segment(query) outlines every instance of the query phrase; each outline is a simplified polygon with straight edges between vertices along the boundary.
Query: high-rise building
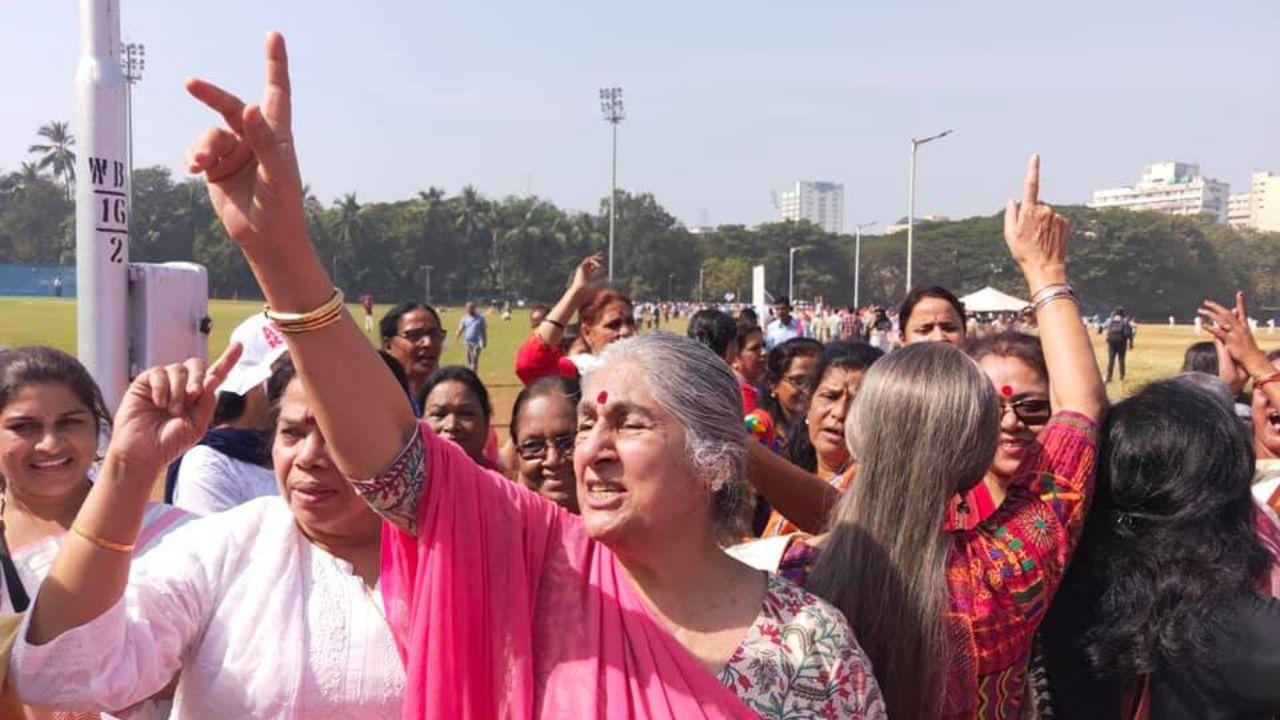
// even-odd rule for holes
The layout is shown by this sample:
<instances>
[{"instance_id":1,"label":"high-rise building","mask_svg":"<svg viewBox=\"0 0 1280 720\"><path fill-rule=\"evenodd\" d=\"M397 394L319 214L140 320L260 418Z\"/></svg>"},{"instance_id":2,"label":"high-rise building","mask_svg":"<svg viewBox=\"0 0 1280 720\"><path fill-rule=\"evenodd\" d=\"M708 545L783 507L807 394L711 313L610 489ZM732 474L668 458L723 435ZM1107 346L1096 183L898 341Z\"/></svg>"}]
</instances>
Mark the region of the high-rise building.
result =
<instances>
[{"instance_id":1,"label":"high-rise building","mask_svg":"<svg viewBox=\"0 0 1280 720\"><path fill-rule=\"evenodd\" d=\"M1146 166L1139 182L1135 185L1095 191L1088 206L1095 209L1117 208L1155 211L1178 215L1212 214L1220 223L1228 220L1229 184L1202 176L1198 165L1174 160Z\"/></svg>"},{"instance_id":2,"label":"high-rise building","mask_svg":"<svg viewBox=\"0 0 1280 720\"><path fill-rule=\"evenodd\" d=\"M1280 232L1280 176L1267 171L1255 171L1251 177L1250 192L1229 196L1228 222L1234 227L1246 227L1268 232Z\"/></svg>"},{"instance_id":3,"label":"high-rise building","mask_svg":"<svg viewBox=\"0 0 1280 720\"><path fill-rule=\"evenodd\" d=\"M783 220L799 221L807 220L819 226L827 232L839 234L843 228L843 185L839 183L823 182L797 181L793 190L787 190L778 194L778 209Z\"/></svg>"}]
</instances>

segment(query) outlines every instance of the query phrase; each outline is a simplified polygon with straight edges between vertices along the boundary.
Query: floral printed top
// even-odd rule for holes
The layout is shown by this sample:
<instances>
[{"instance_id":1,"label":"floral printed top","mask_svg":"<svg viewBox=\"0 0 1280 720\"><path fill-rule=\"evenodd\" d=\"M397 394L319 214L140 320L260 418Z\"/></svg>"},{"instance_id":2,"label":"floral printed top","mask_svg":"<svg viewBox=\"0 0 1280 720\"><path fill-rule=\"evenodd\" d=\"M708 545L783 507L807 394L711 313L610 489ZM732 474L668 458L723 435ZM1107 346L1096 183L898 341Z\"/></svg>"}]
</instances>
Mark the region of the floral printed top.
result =
<instances>
[{"instance_id":1,"label":"floral printed top","mask_svg":"<svg viewBox=\"0 0 1280 720\"><path fill-rule=\"evenodd\" d=\"M1000 508L973 530L951 529L952 548L947 559L946 576L949 594L945 618L950 645L944 720L1014 720L1021 718L1026 694L1027 669L1033 637L1057 589L1080 536L1093 485L1096 461L1096 423L1078 413L1062 412L1052 418L1018 471ZM804 586L819 551L797 534L785 550L777 571L784 577Z\"/></svg>"},{"instance_id":2,"label":"floral printed top","mask_svg":"<svg viewBox=\"0 0 1280 720\"><path fill-rule=\"evenodd\" d=\"M719 679L762 717L795 720L815 718L886 718L886 712L869 660L857 644L847 622L836 609L790 582L770 572L765 601L760 614L727 664L719 673Z\"/></svg>"}]
</instances>

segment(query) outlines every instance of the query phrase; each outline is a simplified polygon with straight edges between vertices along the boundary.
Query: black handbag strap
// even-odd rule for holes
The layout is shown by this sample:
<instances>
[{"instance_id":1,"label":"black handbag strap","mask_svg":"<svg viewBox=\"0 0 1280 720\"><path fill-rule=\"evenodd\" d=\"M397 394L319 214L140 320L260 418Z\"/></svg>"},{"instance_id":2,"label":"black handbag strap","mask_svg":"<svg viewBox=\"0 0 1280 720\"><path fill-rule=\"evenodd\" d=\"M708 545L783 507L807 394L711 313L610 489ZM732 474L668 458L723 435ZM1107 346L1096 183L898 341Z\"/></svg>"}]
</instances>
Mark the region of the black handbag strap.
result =
<instances>
[{"instance_id":1,"label":"black handbag strap","mask_svg":"<svg viewBox=\"0 0 1280 720\"><path fill-rule=\"evenodd\" d=\"M26 611L30 604L30 599L22 583L16 566L7 552L2 552L0 556L0 566L3 572L4 584L14 611L20 613Z\"/></svg>"}]
</instances>

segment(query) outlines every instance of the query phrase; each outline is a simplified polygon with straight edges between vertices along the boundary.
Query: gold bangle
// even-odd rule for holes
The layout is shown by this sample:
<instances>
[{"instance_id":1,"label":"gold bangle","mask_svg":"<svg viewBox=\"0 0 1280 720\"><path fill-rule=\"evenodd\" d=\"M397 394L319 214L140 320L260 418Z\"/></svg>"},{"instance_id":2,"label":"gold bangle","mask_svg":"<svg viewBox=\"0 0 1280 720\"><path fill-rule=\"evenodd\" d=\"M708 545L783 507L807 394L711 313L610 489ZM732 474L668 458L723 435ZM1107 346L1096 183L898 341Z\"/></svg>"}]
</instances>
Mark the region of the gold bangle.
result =
<instances>
[{"instance_id":1,"label":"gold bangle","mask_svg":"<svg viewBox=\"0 0 1280 720\"><path fill-rule=\"evenodd\" d=\"M287 326L295 326L308 324L337 311L343 307L344 295L340 289L335 287L331 297L318 307L310 311L302 313L279 312L273 310L268 306L264 305L264 312L267 318L276 324L282 331Z\"/></svg>"},{"instance_id":2,"label":"gold bangle","mask_svg":"<svg viewBox=\"0 0 1280 720\"><path fill-rule=\"evenodd\" d=\"M297 323L279 324L278 326L282 333L291 334L296 334L308 332L326 327L338 321L342 318L345 308L340 306L332 312L315 318L302 323Z\"/></svg>"},{"instance_id":3,"label":"gold bangle","mask_svg":"<svg viewBox=\"0 0 1280 720\"><path fill-rule=\"evenodd\" d=\"M129 554L133 552L135 548L135 544L127 544L119 543L105 539L89 532L74 522L71 524L71 530L83 538L99 548L111 551Z\"/></svg>"}]
</instances>

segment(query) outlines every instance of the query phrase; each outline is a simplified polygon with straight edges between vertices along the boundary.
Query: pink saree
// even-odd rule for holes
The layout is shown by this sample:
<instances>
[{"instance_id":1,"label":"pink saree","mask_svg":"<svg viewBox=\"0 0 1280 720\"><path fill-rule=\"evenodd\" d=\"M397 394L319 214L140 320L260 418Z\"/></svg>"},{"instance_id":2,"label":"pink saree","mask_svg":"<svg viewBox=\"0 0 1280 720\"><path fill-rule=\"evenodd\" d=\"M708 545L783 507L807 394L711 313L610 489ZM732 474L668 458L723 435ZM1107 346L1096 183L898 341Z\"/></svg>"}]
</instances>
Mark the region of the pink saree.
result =
<instances>
[{"instance_id":1,"label":"pink saree","mask_svg":"<svg viewBox=\"0 0 1280 720\"><path fill-rule=\"evenodd\" d=\"M390 624L408 673L403 718L414 720L433 718L573 718L714 719L758 717L699 663L656 620L608 548L587 538L579 518L495 473L477 467L453 444L438 438L424 426L426 476L419 501L417 537L383 522L381 587Z\"/></svg>"}]
</instances>

